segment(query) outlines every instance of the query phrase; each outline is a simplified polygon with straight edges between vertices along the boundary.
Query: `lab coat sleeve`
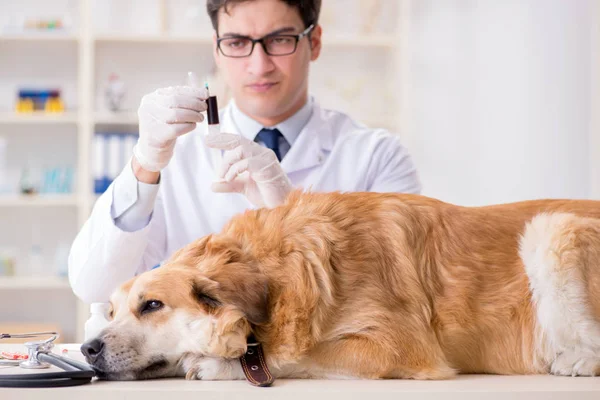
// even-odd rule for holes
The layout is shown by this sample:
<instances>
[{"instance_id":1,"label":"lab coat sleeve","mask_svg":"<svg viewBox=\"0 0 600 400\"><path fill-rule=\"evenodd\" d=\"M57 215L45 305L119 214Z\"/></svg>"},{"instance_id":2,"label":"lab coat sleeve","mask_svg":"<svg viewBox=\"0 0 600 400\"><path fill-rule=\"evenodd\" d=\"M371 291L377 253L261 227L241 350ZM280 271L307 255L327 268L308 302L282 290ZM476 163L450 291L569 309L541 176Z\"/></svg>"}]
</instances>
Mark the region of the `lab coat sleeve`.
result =
<instances>
[{"instance_id":1,"label":"lab coat sleeve","mask_svg":"<svg viewBox=\"0 0 600 400\"><path fill-rule=\"evenodd\" d=\"M115 222L116 226L125 231L131 232L139 230L148 225L154 208L155 202L159 189L159 184L148 184L138 181L135 176L130 161L115 181L115 187L113 191L113 199L111 209L111 214Z\"/></svg>"},{"instance_id":2,"label":"lab coat sleeve","mask_svg":"<svg viewBox=\"0 0 600 400\"><path fill-rule=\"evenodd\" d=\"M131 231L124 230L117 225L113 216L113 195L123 196L126 203L120 203L134 205L138 198L136 185L128 185L126 168L96 203L91 214L72 244L68 262L70 284L76 296L86 303L99 302L107 302L111 294L119 285L162 261L166 252L164 213L160 194L157 195L149 221L139 229Z\"/></svg>"},{"instance_id":3,"label":"lab coat sleeve","mask_svg":"<svg viewBox=\"0 0 600 400\"><path fill-rule=\"evenodd\" d=\"M419 176L415 165L407 149L402 145L398 136L387 133L376 135L370 166L368 173L369 191L374 192L387 192L410 193L419 194L422 188Z\"/></svg>"}]
</instances>

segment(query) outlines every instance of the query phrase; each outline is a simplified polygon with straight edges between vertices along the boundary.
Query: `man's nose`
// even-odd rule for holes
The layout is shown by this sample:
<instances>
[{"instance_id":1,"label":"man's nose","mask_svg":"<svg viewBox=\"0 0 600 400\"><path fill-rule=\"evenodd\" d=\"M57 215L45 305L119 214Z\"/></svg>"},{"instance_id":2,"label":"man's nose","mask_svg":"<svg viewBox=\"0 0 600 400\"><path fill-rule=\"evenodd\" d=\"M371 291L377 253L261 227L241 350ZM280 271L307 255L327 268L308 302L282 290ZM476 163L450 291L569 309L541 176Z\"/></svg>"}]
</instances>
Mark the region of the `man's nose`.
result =
<instances>
[{"instance_id":1,"label":"man's nose","mask_svg":"<svg viewBox=\"0 0 600 400\"><path fill-rule=\"evenodd\" d=\"M94 339L85 343L81 346L81 350L85 357L92 363L96 361L96 360L104 350L105 344L102 339Z\"/></svg>"},{"instance_id":2,"label":"man's nose","mask_svg":"<svg viewBox=\"0 0 600 400\"><path fill-rule=\"evenodd\" d=\"M251 73L255 75L261 75L270 72L274 69L274 64L271 59L271 58L265 51L261 43L256 43L256 44L252 53L249 57L249 68Z\"/></svg>"}]
</instances>

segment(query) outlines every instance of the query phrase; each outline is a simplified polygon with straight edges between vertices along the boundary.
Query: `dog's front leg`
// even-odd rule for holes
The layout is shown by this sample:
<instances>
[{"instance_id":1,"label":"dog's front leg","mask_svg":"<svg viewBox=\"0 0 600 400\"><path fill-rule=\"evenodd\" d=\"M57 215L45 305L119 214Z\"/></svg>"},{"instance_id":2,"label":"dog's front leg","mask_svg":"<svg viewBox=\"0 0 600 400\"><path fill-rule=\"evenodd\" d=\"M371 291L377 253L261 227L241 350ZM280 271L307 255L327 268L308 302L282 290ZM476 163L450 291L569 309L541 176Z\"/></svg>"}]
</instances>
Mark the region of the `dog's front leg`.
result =
<instances>
[{"instance_id":1,"label":"dog's front leg","mask_svg":"<svg viewBox=\"0 0 600 400\"><path fill-rule=\"evenodd\" d=\"M210 358L211 357L197 357L194 361L190 361L186 374L186 379L191 380L236 380L245 379L245 377L239 359Z\"/></svg>"},{"instance_id":2,"label":"dog's front leg","mask_svg":"<svg viewBox=\"0 0 600 400\"><path fill-rule=\"evenodd\" d=\"M421 351L417 346L408 346L401 351L393 352L383 347L380 343L360 335L354 335L343 339L335 340L320 344L309 354L307 361L313 364L311 369L318 372L315 377L331 379L365 378L370 379L394 378L429 379L449 379L455 375L455 371L448 366L440 349L432 345L427 352L424 346Z\"/></svg>"}]
</instances>

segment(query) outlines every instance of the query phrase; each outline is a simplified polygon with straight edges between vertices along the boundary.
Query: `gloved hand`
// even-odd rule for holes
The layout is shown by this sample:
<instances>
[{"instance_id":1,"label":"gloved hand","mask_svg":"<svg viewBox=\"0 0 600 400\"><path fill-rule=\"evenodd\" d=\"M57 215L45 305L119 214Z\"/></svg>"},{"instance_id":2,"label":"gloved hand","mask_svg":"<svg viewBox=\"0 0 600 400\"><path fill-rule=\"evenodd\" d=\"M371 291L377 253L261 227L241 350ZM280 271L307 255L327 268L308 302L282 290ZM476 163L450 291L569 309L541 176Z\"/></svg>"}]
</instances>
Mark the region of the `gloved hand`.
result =
<instances>
[{"instance_id":1,"label":"gloved hand","mask_svg":"<svg viewBox=\"0 0 600 400\"><path fill-rule=\"evenodd\" d=\"M162 170L169 162L173 154L176 138L195 129L197 123L202 122L204 117L201 113L207 109L206 102L207 94L205 89L186 86L178 86L159 89L143 97L138 111L139 123L139 139L133 150L134 155L143 169L155 172Z\"/></svg>"},{"instance_id":2,"label":"gloved hand","mask_svg":"<svg viewBox=\"0 0 600 400\"><path fill-rule=\"evenodd\" d=\"M239 135L225 133L205 136L205 144L211 148L225 150L221 166L217 176L223 180L214 182L211 187L214 192L232 192L243 193L255 206L272 208L283 204L286 197L293 188L287 176L283 170L274 152L270 149L264 147Z\"/></svg>"}]
</instances>

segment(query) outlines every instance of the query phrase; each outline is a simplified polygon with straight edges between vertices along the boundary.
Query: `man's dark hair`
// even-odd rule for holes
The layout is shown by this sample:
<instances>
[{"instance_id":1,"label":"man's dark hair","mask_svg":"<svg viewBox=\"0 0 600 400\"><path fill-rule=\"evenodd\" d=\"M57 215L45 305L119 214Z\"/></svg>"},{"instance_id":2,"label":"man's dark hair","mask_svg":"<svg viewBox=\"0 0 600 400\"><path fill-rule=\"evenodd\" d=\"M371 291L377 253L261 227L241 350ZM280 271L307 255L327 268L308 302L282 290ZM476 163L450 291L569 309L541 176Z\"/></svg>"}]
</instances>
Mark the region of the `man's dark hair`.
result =
<instances>
[{"instance_id":1,"label":"man's dark hair","mask_svg":"<svg viewBox=\"0 0 600 400\"><path fill-rule=\"evenodd\" d=\"M312 24L317 24L321 6L321 0L280 0L289 5L296 8L299 12L305 28ZM229 6L252 0L207 0L207 11L212 23L213 28L218 32L218 12L223 8L224 12L228 13L228 6Z\"/></svg>"}]
</instances>

